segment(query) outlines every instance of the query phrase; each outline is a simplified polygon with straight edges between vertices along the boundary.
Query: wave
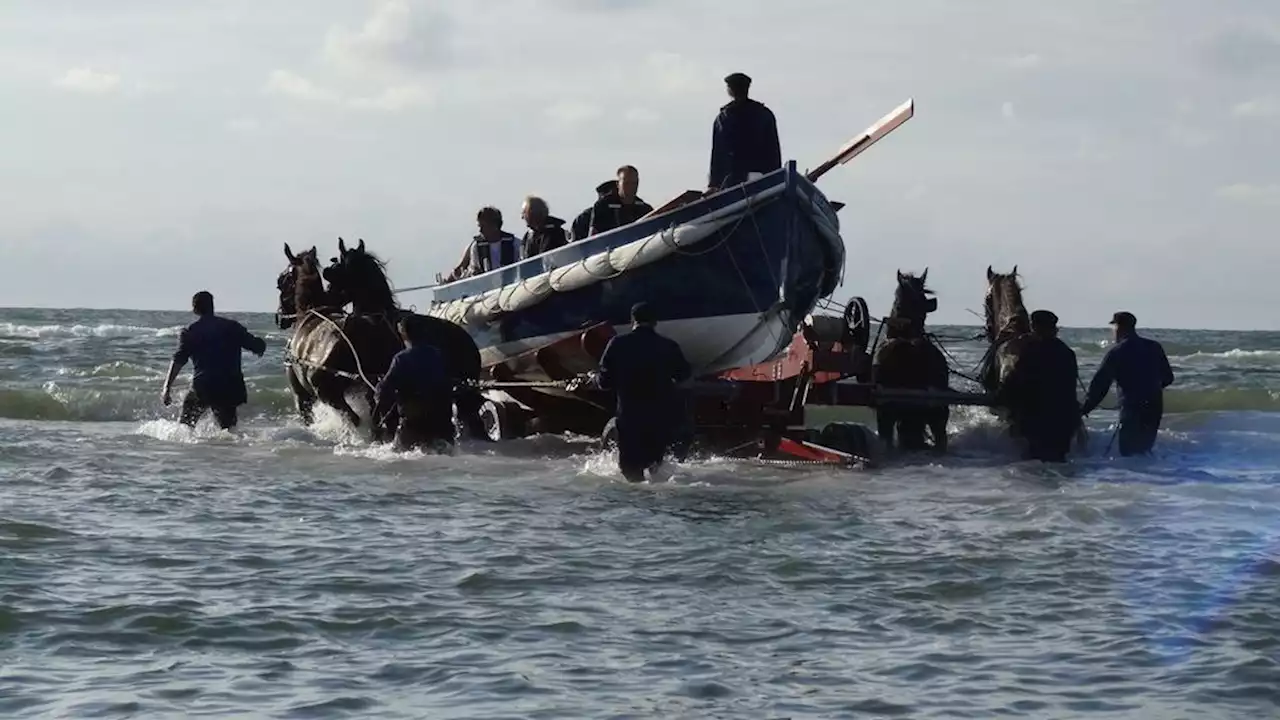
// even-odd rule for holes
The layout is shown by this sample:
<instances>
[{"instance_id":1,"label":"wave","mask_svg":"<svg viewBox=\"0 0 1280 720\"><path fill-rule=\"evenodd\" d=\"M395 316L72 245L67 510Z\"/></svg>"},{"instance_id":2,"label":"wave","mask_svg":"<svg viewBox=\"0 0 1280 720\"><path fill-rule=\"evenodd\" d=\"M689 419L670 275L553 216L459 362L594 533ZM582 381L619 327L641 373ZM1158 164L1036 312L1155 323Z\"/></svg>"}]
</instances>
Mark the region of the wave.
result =
<instances>
[{"instance_id":1,"label":"wave","mask_svg":"<svg viewBox=\"0 0 1280 720\"><path fill-rule=\"evenodd\" d=\"M166 409L159 401L159 385L146 391L87 388L61 387L54 383L48 383L42 388L0 388L0 418L15 420L104 422L119 421L141 421L177 415L177 405L181 402L183 390L175 390L174 406ZM292 392L286 388L250 388L248 405L241 407L242 416L263 415L272 418L283 418L295 412Z\"/></svg>"},{"instance_id":2,"label":"wave","mask_svg":"<svg viewBox=\"0 0 1280 720\"><path fill-rule=\"evenodd\" d=\"M0 338L19 339L52 339L146 337L176 337L181 330L182 326L163 327L163 328L105 323L94 325L75 324L71 325L52 324L46 325L30 325L5 322L0 324Z\"/></svg>"}]
</instances>

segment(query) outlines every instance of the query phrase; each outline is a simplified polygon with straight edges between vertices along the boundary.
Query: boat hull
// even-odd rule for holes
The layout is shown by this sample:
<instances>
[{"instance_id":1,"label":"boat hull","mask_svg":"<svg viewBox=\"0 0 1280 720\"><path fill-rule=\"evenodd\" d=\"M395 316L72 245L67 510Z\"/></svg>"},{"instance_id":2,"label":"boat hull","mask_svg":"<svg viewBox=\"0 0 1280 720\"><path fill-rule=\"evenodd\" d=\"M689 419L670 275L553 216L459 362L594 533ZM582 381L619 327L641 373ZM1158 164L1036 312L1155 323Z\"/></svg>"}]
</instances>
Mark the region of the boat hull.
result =
<instances>
[{"instance_id":1,"label":"boat hull","mask_svg":"<svg viewBox=\"0 0 1280 720\"><path fill-rule=\"evenodd\" d=\"M789 164L778 171L688 205L493 272L434 288L433 304L426 313L455 321L467 329L480 347L484 366L511 380L559 379L564 362L547 363L541 350L574 345L573 340L589 328L609 328L622 333L628 326L631 306L645 301L659 320L660 332L677 341L697 374L706 375L767 361L787 348L803 318L838 285L845 258L835 211L820 192Z\"/></svg>"}]
</instances>

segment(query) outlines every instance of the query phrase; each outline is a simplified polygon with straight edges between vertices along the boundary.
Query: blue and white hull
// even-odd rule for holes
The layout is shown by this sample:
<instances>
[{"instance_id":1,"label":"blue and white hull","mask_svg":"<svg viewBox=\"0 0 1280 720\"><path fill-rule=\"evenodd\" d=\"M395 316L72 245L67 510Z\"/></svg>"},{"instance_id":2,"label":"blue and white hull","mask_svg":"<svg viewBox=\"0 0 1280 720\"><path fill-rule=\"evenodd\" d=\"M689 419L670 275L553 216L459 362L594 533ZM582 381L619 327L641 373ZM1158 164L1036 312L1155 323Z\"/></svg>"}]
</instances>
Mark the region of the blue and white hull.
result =
<instances>
[{"instance_id":1,"label":"blue and white hull","mask_svg":"<svg viewBox=\"0 0 1280 720\"><path fill-rule=\"evenodd\" d=\"M661 214L488 273L433 288L433 299L427 314L447 319L466 328L478 343L485 367L492 367L605 323L625 331L633 304L645 301L658 317L660 332L679 342L696 373L704 375L767 361L787 347L802 320L838 286L846 257L836 212L820 191L790 164L778 171ZM528 368L520 375L534 380Z\"/></svg>"}]
</instances>

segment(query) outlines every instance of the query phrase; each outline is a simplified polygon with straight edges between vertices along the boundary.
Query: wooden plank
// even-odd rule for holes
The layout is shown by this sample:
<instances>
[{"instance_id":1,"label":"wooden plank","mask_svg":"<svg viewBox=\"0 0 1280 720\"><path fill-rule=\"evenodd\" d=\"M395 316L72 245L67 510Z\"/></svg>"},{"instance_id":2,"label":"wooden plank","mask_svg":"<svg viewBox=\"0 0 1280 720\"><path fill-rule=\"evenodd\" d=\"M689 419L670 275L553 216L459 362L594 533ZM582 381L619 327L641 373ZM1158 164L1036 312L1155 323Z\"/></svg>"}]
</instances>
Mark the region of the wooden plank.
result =
<instances>
[{"instance_id":1,"label":"wooden plank","mask_svg":"<svg viewBox=\"0 0 1280 720\"><path fill-rule=\"evenodd\" d=\"M654 216L667 212L700 199L703 197L703 193L695 190L686 190L677 197L673 198L636 221L639 222Z\"/></svg>"},{"instance_id":2,"label":"wooden plank","mask_svg":"<svg viewBox=\"0 0 1280 720\"><path fill-rule=\"evenodd\" d=\"M833 156L806 175L810 182L815 182L823 175L838 165L845 164L865 151L874 144L909 120L914 116L914 99L910 99L887 114L861 134L855 137L843 146Z\"/></svg>"}]
</instances>

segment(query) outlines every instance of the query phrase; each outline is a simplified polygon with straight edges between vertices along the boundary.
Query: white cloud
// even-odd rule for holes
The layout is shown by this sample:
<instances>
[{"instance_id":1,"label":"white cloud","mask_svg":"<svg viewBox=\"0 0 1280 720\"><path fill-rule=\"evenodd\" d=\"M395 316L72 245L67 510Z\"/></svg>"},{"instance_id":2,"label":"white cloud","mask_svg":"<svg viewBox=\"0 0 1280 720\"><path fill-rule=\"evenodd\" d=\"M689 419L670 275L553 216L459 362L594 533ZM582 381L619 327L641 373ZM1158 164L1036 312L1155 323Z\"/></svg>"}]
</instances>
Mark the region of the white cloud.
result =
<instances>
[{"instance_id":1,"label":"white cloud","mask_svg":"<svg viewBox=\"0 0 1280 720\"><path fill-rule=\"evenodd\" d=\"M628 122L640 125L651 125L661 121L662 117L660 113L650 108L638 107L629 109L626 113L625 118Z\"/></svg>"},{"instance_id":2,"label":"white cloud","mask_svg":"<svg viewBox=\"0 0 1280 720\"><path fill-rule=\"evenodd\" d=\"M253 118L235 118L227 122L227 129L236 133L252 133L261 129L261 123L257 120Z\"/></svg>"},{"instance_id":3,"label":"white cloud","mask_svg":"<svg viewBox=\"0 0 1280 720\"><path fill-rule=\"evenodd\" d=\"M698 63L680 54L671 52L653 52L645 58L645 66L659 89L670 93L705 92L710 88L715 86L719 78Z\"/></svg>"},{"instance_id":4,"label":"white cloud","mask_svg":"<svg viewBox=\"0 0 1280 720\"><path fill-rule=\"evenodd\" d=\"M319 87L310 80L289 70L277 69L270 74L265 89L268 93L280 95L300 100L316 102L336 102L339 98L337 94L327 89Z\"/></svg>"},{"instance_id":5,"label":"white cloud","mask_svg":"<svg viewBox=\"0 0 1280 720\"><path fill-rule=\"evenodd\" d=\"M119 89L121 82L120 75L113 73L96 71L90 67L78 67L69 70L61 77L55 81L55 85L64 89L89 94L105 94L114 92Z\"/></svg>"},{"instance_id":6,"label":"white cloud","mask_svg":"<svg viewBox=\"0 0 1280 720\"><path fill-rule=\"evenodd\" d=\"M1043 58L1038 54L1033 53L1010 58L1005 62L1011 67L1017 69L1034 69L1043 66Z\"/></svg>"},{"instance_id":7,"label":"white cloud","mask_svg":"<svg viewBox=\"0 0 1280 720\"><path fill-rule=\"evenodd\" d=\"M1216 192L1218 197L1229 200L1243 203L1270 206L1280 206L1280 184L1269 184L1261 185L1246 183L1237 183L1219 188Z\"/></svg>"},{"instance_id":8,"label":"white cloud","mask_svg":"<svg viewBox=\"0 0 1280 720\"><path fill-rule=\"evenodd\" d=\"M370 71L413 74L440 64L449 54L447 18L444 14L427 10L423 4L414 5L406 0L381 0L359 31L353 31L343 26L332 26L325 39L324 56L335 66L346 71L358 73Z\"/></svg>"},{"instance_id":9,"label":"white cloud","mask_svg":"<svg viewBox=\"0 0 1280 720\"><path fill-rule=\"evenodd\" d=\"M1001 106L1001 116L1007 121L1016 121L1017 119L1014 104L1010 101L1005 101Z\"/></svg>"},{"instance_id":10,"label":"white cloud","mask_svg":"<svg viewBox=\"0 0 1280 720\"><path fill-rule=\"evenodd\" d=\"M590 102L575 100L564 100L547 107L543 113L558 126L567 127L576 127L599 118L604 114L604 110L600 105Z\"/></svg>"},{"instance_id":11,"label":"white cloud","mask_svg":"<svg viewBox=\"0 0 1280 720\"><path fill-rule=\"evenodd\" d=\"M381 93L373 96L349 98L347 104L356 109L366 110L397 111L412 107L420 106L429 104L433 99L431 93L425 87L414 84L404 84L385 88Z\"/></svg>"},{"instance_id":12,"label":"white cloud","mask_svg":"<svg viewBox=\"0 0 1280 720\"><path fill-rule=\"evenodd\" d=\"M1214 133L1195 127L1180 123L1173 123L1166 132L1166 137L1172 144L1191 149L1197 149L1205 147L1214 143L1216 138Z\"/></svg>"},{"instance_id":13,"label":"white cloud","mask_svg":"<svg viewBox=\"0 0 1280 720\"><path fill-rule=\"evenodd\" d=\"M1237 104L1232 108L1232 115L1238 118L1280 117L1280 100L1272 96L1265 96L1251 99Z\"/></svg>"}]
</instances>

